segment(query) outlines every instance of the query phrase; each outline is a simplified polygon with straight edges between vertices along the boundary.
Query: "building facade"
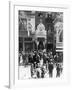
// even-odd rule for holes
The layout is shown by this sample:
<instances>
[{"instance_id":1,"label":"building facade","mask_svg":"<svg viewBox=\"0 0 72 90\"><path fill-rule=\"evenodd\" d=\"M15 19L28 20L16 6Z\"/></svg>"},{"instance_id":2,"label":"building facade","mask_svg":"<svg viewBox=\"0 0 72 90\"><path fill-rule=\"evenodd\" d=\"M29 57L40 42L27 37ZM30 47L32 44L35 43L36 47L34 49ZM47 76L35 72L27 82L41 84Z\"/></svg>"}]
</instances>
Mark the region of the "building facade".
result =
<instances>
[{"instance_id":1,"label":"building facade","mask_svg":"<svg viewBox=\"0 0 72 90\"><path fill-rule=\"evenodd\" d=\"M56 52L62 52L63 48L63 13L51 12L52 13L48 12L50 13L46 12L32 11L21 11L23 10L19 11L19 49L20 53L22 50L24 53L28 53L32 51L33 50L38 50L43 49L41 50L45 49L47 50L49 49L56 50Z\"/></svg>"}]
</instances>

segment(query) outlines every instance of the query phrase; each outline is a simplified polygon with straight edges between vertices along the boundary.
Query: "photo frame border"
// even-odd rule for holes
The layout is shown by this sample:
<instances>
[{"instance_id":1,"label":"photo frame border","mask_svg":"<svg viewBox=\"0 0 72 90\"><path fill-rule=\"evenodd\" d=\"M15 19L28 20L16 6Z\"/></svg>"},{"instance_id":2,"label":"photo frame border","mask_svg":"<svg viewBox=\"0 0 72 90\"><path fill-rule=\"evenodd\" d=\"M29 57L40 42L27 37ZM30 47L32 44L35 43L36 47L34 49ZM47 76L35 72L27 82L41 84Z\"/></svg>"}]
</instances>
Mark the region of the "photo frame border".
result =
<instances>
[{"instance_id":1,"label":"photo frame border","mask_svg":"<svg viewBox=\"0 0 72 90\"><path fill-rule=\"evenodd\" d=\"M42 6L40 5L40 6L37 5L34 6L34 5L32 5L30 4L30 5L25 5L24 3L20 3L20 2L9 2L9 30L10 32L9 32L9 67L11 68L9 69L9 84L10 84L10 88L12 88L12 87L17 87L18 85L16 85L16 81L15 81L16 79L15 79L15 63L14 63L14 60L15 60L15 31L14 30L15 30L15 23L14 20L15 20L14 12L15 12L15 6L21 5L20 6L28 6L28 7L31 6L31 7L47 7L47 8L61 8L61 9L65 9L68 10L69 14L70 14L70 9L69 9L69 6L66 5L49 5L49 7L46 6L44 5L44 6ZM64 82L64 83L66 82L66 85L69 83L70 83L70 78L67 78L67 81ZM27 84L28 80L26 81ZM68 14L67 17L68 17ZM23 81L22 82L23 83ZM70 20L70 19L69 19ZM69 25L68 26L69 26ZM70 63L70 62L69 62ZM69 65L68 66L69 66ZM69 68L69 67L68 67ZM24 86L23 87L24 87ZM27 87L27 86L26 86Z\"/></svg>"}]
</instances>

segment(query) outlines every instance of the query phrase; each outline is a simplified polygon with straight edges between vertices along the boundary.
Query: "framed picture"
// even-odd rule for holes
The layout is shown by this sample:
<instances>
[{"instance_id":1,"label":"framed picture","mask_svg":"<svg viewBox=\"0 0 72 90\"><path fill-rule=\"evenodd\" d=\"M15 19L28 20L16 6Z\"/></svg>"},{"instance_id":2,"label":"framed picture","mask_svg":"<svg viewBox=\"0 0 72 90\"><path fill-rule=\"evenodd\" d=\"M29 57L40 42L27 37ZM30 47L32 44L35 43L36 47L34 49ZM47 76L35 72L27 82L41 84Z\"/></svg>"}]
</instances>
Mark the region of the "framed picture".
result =
<instances>
[{"instance_id":1,"label":"framed picture","mask_svg":"<svg viewBox=\"0 0 72 90\"><path fill-rule=\"evenodd\" d=\"M69 26L69 7L60 5L61 6L55 5L49 5L45 6L31 5L26 5L22 3L14 2L10 2L10 23L9 27L10 31L10 64L9 62L10 70L10 87L39 87L51 85L65 85L69 83L69 62L70 62L68 58L67 52L68 52L68 45L67 41Z\"/></svg>"}]
</instances>

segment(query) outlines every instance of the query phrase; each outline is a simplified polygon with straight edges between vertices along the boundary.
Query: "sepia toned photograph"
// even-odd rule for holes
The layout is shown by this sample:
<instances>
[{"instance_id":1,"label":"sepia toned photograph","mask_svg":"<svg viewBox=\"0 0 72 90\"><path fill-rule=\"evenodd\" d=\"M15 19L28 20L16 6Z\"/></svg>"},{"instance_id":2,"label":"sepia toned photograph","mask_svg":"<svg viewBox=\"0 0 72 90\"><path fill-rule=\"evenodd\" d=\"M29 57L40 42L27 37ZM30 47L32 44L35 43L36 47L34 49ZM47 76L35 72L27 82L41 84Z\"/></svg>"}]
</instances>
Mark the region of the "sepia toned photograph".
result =
<instances>
[{"instance_id":1,"label":"sepia toned photograph","mask_svg":"<svg viewBox=\"0 0 72 90\"><path fill-rule=\"evenodd\" d=\"M19 33L18 38L18 78L19 80L30 79L36 79L53 78L62 78L63 76L63 12L58 12L46 11L48 12L44 11L34 11L18 10L18 35Z\"/></svg>"}]
</instances>

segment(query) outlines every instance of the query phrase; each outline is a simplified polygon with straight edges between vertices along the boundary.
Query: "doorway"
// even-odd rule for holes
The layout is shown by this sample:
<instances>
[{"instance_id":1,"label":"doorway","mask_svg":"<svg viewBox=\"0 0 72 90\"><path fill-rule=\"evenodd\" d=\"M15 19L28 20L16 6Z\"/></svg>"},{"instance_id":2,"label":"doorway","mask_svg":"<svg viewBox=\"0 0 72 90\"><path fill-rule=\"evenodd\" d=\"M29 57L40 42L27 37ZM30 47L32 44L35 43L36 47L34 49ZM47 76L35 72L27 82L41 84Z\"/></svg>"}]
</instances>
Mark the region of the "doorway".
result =
<instances>
[{"instance_id":1,"label":"doorway","mask_svg":"<svg viewBox=\"0 0 72 90\"><path fill-rule=\"evenodd\" d=\"M38 48L38 50L43 50L44 48L43 41L39 41Z\"/></svg>"}]
</instances>

